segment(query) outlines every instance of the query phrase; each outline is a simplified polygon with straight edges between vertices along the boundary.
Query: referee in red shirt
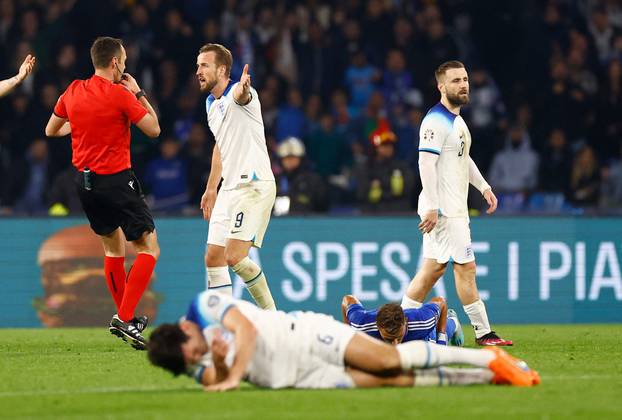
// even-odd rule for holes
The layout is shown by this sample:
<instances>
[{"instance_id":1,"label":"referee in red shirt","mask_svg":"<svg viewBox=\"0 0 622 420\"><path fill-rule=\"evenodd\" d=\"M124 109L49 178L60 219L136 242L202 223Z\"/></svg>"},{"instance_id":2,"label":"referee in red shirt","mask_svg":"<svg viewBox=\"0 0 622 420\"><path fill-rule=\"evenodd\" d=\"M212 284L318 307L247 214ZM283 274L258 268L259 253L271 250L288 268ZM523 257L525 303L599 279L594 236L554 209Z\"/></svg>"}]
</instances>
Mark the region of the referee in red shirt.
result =
<instances>
[{"instance_id":1,"label":"referee in red shirt","mask_svg":"<svg viewBox=\"0 0 622 420\"><path fill-rule=\"evenodd\" d=\"M59 98L45 130L46 135L59 137L71 134L72 142L72 164L78 170L76 185L83 208L93 231L101 237L105 253L104 266L108 287L116 305L118 313L114 315L110 323L110 332L128 342L136 349L145 350L145 340L141 334L148 321L145 316L135 317L134 311L151 278L159 253L159 248L153 218L145 202L139 181L131 169L130 150L130 123L134 124L147 135L154 138L161 134L157 115L133 77L125 72L126 52L120 39L101 37L95 40L89 52L96 72L89 80L74 80ZM132 243L137 253L135 262L126 277L124 265L126 239Z\"/></svg>"}]
</instances>

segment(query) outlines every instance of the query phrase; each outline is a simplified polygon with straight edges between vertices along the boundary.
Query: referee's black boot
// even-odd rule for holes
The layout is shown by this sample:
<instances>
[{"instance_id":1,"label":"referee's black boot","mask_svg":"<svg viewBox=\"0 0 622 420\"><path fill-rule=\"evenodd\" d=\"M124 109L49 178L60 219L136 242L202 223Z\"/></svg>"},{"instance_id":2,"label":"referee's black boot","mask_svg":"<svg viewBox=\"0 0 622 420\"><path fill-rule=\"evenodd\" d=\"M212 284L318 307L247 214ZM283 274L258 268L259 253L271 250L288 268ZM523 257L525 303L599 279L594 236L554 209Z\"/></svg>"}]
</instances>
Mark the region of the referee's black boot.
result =
<instances>
[{"instance_id":1,"label":"referee's black boot","mask_svg":"<svg viewBox=\"0 0 622 420\"><path fill-rule=\"evenodd\" d=\"M130 322L134 324L141 334L144 330L145 330L149 322L149 318L145 315L141 316L132 318Z\"/></svg>"},{"instance_id":2,"label":"referee's black boot","mask_svg":"<svg viewBox=\"0 0 622 420\"><path fill-rule=\"evenodd\" d=\"M109 328L110 333L119 337L130 344L135 350L146 350L146 341L137 327L132 321L128 322L122 321L116 313L111 320Z\"/></svg>"}]
</instances>

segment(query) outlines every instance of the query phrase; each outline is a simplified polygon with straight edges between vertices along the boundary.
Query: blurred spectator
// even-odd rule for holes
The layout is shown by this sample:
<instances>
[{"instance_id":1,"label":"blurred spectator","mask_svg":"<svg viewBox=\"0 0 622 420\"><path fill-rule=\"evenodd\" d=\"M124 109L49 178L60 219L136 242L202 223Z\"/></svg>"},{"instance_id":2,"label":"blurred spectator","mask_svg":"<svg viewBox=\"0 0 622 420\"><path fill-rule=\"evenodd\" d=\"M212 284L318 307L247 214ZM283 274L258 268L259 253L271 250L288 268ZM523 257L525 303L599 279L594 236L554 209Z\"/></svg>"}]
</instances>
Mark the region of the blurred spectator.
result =
<instances>
[{"instance_id":1,"label":"blurred spectator","mask_svg":"<svg viewBox=\"0 0 622 420\"><path fill-rule=\"evenodd\" d=\"M179 155L181 146L178 141L171 137L167 137L161 142L160 147L161 157L151 161L147 168L145 176L145 185L150 194L149 197L153 201L151 206L154 211L168 211L181 210L188 202L188 178L186 162Z\"/></svg>"},{"instance_id":2,"label":"blurred spectator","mask_svg":"<svg viewBox=\"0 0 622 420\"><path fill-rule=\"evenodd\" d=\"M281 160L282 171L277 177L277 195L274 211L275 215L316 213L326 211L329 205L328 200L327 188L323 179L318 175L306 169L304 160L305 154L305 146L300 139L293 137L288 137L280 144L277 151L278 156Z\"/></svg>"},{"instance_id":3,"label":"blurred spectator","mask_svg":"<svg viewBox=\"0 0 622 420\"><path fill-rule=\"evenodd\" d=\"M332 175L340 175L343 167L349 164L349 155L347 146L344 138L335 129L335 125L333 117L330 114L326 113L320 117L320 123L318 128L309 134L306 140L308 155L315 164L314 171L326 179Z\"/></svg>"},{"instance_id":4,"label":"blurred spectator","mask_svg":"<svg viewBox=\"0 0 622 420\"><path fill-rule=\"evenodd\" d=\"M606 60L609 56L611 52L614 37L619 34L619 29L612 27L605 9L601 8L595 8L591 14L588 28L596 47L598 54L598 58L602 61Z\"/></svg>"},{"instance_id":5,"label":"blurred spectator","mask_svg":"<svg viewBox=\"0 0 622 420\"><path fill-rule=\"evenodd\" d=\"M187 142L183 145L182 154L183 158L187 163L188 185L188 190L189 204L198 212L201 197L205 189L211 166L211 162L214 140L208 141L208 136L207 129L203 124L195 123L192 127L189 134Z\"/></svg>"},{"instance_id":6,"label":"blurred spectator","mask_svg":"<svg viewBox=\"0 0 622 420\"><path fill-rule=\"evenodd\" d=\"M61 216L83 214L83 210L76 188L75 178L77 174L76 170L71 165L57 175L52 184L48 199L48 205L49 207L48 214L52 216Z\"/></svg>"},{"instance_id":7,"label":"blurred spectator","mask_svg":"<svg viewBox=\"0 0 622 420\"><path fill-rule=\"evenodd\" d=\"M301 94L299 90L295 88L288 89L287 98L287 103L279 108L276 123L276 138L277 142L280 142L287 137L302 137L305 126L305 116L302 107L303 103Z\"/></svg>"},{"instance_id":8,"label":"blurred spectator","mask_svg":"<svg viewBox=\"0 0 622 420\"><path fill-rule=\"evenodd\" d=\"M32 142L23 161L17 160L12 166L8 179L2 182L7 182L10 187L9 204L13 204L15 213L20 214L43 214L47 209L47 196L51 179L49 171L48 148L45 139L38 138Z\"/></svg>"},{"instance_id":9,"label":"blurred spectator","mask_svg":"<svg viewBox=\"0 0 622 420\"><path fill-rule=\"evenodd\" d=\"M411 74L406 69L406 62L402 52L398 50L390 50L387 55L382 87L383 93L385 96L385 101L390 109L397 105L405 105L407 95L411 94L411 90L414 88Z\"/></svg>"},{"instance_id":10,"label":"blurred spectator","mask_svg":"<svg viewBox=\"0 0 622 420\"><path fill-rule=\"evenodd\" d=\"M568 147L566 136L563 130L557 128L552 130L548 138L546 147L543 152L544 157L540 163L539 180L539 190L549 193L561 193L568 194L569 183L572 166L572 155Z\"/></svg>"},{"instance_id":11,"label":"blurred spectator","mask_svg":"<svg viewBox=\"0 0 622 420\"><path fill-rule=\"evenodd\" d=\"M600 176L598 164L594 150L589 146L583 146L577 153L574 159L571 173L569 198L572 204L578 207L592 207L597 205L599 200Z\"/></svg>"},{"instance_id":12,"label":"blurred spectator","mask_svg":"<svg viewBox=\"0 0 622 420\"><path fill-rule=\"evenodd\" d=\"M611 209L613 208L622 209L622 140L619 143L619 151L617 159L611 160L608 165L603 168L602 173L602 182L600 194L600 205L602 208Z\"/></svg>"},{"instance_id":13,"label":"blurred spectator","mask_svg":"<svg viewBox=\"0 0 622 420\"><path fill-rule=\"evenodd\" d=\"M357 117L361 110L365 108L374 90L374 84L379 80L380 74L373 66L367 63L366 54L362 51L356 51L351 57L351 64L346 71L345 79L345 83L349 91L350 97L350 104L353 114Z\"/></svg>"},{"instance_id":14,"label":"blurred spectator","mask_svg":"<svg viewBox=\"0 0 622 420\"><path fill-rule=\"evenodd\" d=\"M537 184L537 179L539 159L537 154L532 149L530 143L529 135L523 127L515 125L510 129L505 148L495 154L490 170L488 179L493 187L501 193L527 193L535 188Z\"/></svg>"},{"instance_id":15,"label":"blurred spectator","mask_svg":"<svg viewBox=\"0 0 622 420\"><path fill-rule=\"evenodd\" d=\"M371 160L366 164L358 166L355 170L354 177L357 187L357 199L361 209L365 212L375 213L408 212L410 209L414 185L414 173L407 163L396 158L395 147L397 140L396 135L385 127L380 127L370 135L370 140L374 148L374 154Z\"/></svg>"}]
</instances>

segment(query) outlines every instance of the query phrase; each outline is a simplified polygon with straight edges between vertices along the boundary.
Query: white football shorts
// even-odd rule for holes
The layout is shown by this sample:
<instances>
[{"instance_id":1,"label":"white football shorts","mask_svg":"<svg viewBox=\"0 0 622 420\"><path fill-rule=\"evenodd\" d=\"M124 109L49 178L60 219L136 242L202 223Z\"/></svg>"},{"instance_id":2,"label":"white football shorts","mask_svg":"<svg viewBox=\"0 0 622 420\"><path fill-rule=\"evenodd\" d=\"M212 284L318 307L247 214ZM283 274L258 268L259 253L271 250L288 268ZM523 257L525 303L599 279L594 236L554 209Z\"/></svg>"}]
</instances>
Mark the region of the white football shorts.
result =
<instances>
[{"instance_id":1,"label":"white football shorts","mask_svg":"<svg viewBox=\"0 0 622 420\"><path fill-rule=\"evenodd\" d=\"M450 258L458 264L462 264L474 261L475 257L472 247L469 224L469 219L465 217L448 218L443 216L439 216L438 222L432 232L423 235L423 257L429 259L435 259L439 264L444 264L448 262Z\"/></svg>"},{"instance_id":2,"label":"white football shorts","mask_svg":"<svg viewBox=\"0 0 622 420\"><path fill-rule=\"evenodd\" d=\"M269 222L276 195L276 185L274 181L255 181L244 184L240 184L236 189L219 191L209 222L207 243L224 247L227 239L235 239L253 242L253 246L260 248Z\"/></svg>"},{"instance_id":3,"label":"white football shorts","mask_svg":"<svg viewBox=\"0 0 622 420\"><path fill-rule=\"evenodd\" d=\"M306 312L296 312L289 315L286 322L276 322L269 331L261 331L256 344L256 348L249 374L250 381L261 386L272 388L283 388L287 387L311 389L350 388L355 386L351 377L346 371L344 360L346 347L356 332L348 326L326 315Z\"/></svg>"}]
</instances>

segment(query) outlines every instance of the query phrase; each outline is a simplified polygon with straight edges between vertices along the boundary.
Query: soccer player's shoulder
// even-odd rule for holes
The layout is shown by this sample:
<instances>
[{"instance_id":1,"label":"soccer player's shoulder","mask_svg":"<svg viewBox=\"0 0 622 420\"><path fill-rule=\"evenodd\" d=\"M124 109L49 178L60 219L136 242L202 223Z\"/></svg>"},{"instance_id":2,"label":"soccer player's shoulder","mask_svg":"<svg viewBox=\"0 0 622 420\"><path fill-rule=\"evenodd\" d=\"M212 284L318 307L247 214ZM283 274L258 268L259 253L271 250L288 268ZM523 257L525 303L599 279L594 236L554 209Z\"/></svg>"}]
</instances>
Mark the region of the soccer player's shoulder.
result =
<instances>
[{"instance_id":1,"label":"soccer player's shoulder","mask_svg":"<svg viewBox=\"0 0 622 420\"><path fill-rule=\"evenodd\" d=\"M440 103L438 103L430 109L424 118L422 122L423 127L425 125L438 130L451 130L453 126L455 120L457 116L448 110Z\"/></svg>"}]
</instances>

